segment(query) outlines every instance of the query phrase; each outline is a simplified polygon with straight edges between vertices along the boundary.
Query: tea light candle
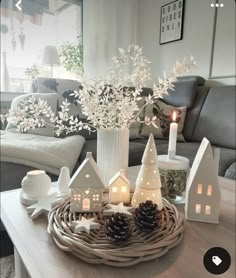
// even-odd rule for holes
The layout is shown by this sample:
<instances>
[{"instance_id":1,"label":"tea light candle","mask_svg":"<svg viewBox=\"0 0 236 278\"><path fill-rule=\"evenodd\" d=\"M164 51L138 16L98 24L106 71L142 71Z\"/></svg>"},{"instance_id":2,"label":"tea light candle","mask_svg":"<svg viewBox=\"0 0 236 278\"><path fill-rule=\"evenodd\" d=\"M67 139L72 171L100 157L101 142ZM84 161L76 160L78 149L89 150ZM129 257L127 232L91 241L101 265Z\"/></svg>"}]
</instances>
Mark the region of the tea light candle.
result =
<instances>
[{"instance_id":1,"label":"tea light candle","mask_svg":"<svg viewBox=\"0 0 236 278\"><path fill-rule=\"evenodd\" d=\"M169 159L173 159L175 158L176 150L177 134L178 128L178 124L176 123L176 119L177 115L175 110L172 117L173 121L170 125L169 141L168 152L168 157Z\"/></svg>"}]
</instances>

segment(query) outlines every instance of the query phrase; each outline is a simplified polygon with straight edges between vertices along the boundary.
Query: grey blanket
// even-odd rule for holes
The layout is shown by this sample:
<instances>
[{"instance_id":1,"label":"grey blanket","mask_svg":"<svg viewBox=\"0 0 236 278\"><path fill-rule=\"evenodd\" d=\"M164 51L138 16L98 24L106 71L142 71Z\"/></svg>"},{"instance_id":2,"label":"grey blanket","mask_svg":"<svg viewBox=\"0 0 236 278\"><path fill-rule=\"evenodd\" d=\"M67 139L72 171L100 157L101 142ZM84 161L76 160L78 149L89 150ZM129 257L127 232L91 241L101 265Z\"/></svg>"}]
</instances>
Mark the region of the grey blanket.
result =
<instances>
[{"instance_id":1,"label":"grey blanket","mask_svg":"<svg viewBox=\"0 0 236 278\"><path fill-rule=\"evenodd\" d=\"M72 136L64 138L59 138L42 136L31 134L24 134L6 131L1 131L0 139L1 145L1 161L10 162L30 166L39 169L44 170L55 175L59 175L61 167L66 166L72 171L79 157L85 141L84 137L77 135Z\"/></svg>"}]
</instances>

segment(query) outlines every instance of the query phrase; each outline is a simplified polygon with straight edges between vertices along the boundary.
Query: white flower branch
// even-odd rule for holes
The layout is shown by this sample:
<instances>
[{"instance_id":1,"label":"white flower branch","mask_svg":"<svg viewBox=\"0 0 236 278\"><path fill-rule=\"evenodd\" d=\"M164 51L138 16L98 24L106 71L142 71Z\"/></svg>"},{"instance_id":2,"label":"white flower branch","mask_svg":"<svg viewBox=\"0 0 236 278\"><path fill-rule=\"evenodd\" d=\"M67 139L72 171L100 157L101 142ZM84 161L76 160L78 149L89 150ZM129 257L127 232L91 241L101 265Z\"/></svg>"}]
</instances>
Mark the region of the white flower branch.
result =
<instances>
[{"instance_id":1,"label":"white flower branch","mask_svg":"<svg viewBox=\"0 0 236 278\"><path fill-rule=\"evenodd\" d=\"M46 125L53 125L57 136L64 132L67 134L73 132L77 132L83 129L91 131L102 128L129 128L133 122L138 121L141 113L146 106L152 103L157 99L162 98L167 95L169 90L174 90L174 83L177 77L189 72L196 63L192 56L189 62L185 60L181 63L177 62L168 78L164 72L163 78L159 78L158 83L153 85L153 93L146 98L146 102L141 108L139 107L140 95L145 84L151 77L149 63L143 54L142 48L136 45L131 45L127 50L119 49L119 57L113 57L114 66L102 77L94 80L88 79L84 76L80 77L81 86L71 94L77 102L81 106L82 112L87 118L87 122L84 123L76 117L69 114L71 104L66 99L61 105L57 115L54 115L49 105L44 100L31 98L19 105L16 111L12 111L7 115L1 115L1 121L7 120L17 126L18 130L25 132L31 128L42 127ZM146 124L156 126L154 118L145 117L144 121ZM129 68L129 73L126 72Z\"/></svg>"}]
</instances>

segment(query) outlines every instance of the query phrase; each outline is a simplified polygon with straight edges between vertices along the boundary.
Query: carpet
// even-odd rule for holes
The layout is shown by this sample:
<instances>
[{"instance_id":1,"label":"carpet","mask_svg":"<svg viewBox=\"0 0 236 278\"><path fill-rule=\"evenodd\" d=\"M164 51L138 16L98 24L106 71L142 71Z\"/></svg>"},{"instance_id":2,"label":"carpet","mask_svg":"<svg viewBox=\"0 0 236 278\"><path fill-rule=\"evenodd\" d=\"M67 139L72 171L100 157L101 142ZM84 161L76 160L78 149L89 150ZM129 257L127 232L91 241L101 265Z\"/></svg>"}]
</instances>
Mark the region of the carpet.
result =
<instances>
[{"instance_id":1,"label":"carpet","mask_svg":"<svg viewBox=\"0 0 236 278\"><path fill-rule=\"evenodd\" d=\"M12 255L10 256L1 258L0 261L0 277L3 278L14 278L14 256Z\"/></svg>"}]
</instances>

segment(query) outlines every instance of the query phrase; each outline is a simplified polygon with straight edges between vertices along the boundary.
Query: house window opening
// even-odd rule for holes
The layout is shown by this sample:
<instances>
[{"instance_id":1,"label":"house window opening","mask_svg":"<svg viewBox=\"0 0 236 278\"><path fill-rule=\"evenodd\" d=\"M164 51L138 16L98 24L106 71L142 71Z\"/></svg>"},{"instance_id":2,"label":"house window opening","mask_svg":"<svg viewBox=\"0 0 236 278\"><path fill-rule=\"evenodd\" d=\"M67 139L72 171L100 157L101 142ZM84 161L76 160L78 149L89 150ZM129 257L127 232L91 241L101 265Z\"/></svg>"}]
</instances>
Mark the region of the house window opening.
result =
<instances>
[{"instance_id":1,"label":"house window opening","mask_svg":"<svg viewBox=\"0 0 236 278\"><path fill-rule=\"evenodd\" d=\"M93 194L93 201L99 201L99 194Z\"/></svg>"},{"instance_id":2,"label":"house window opening","mask_svg":"<svg viewBox=\"0 0 236 278\"><path fill-rule=\"evenodd\" d=\"M202 194L202 184L198 184L197 190L197 194Z\"/></svg>"},{"instance_id":3,"label":"house window opening","mask_svg":"<svg viewBox=\"0 0 236 278\"><path fill-rule=\"evenodd\" d=\"M206 204L205 210L205 214L210 215L211 213L211 206L207 205Z\"/></svg>"},{"instance_id":4,"label":"house window opening","mask_svg":"<svg viewBox=\"0 0 236 278\"><path fill-rule=\"evenodd\" d=\"M197 213L201 213L201 204L196 204L195 211Z\"/></svg>"},{"instance_id":5,"label":"house window opening","mask_svg":"<svg viewBox=\"0 0 236 278\"><path fill-rule=\"evenodd\" d=\"M122 188L122 192L126 192L126 187L124 185Z\"/></svg>"},{"instance_id":6,"label":"house window opening","mask_svg":"<svg viewBox=\"0 0 236 278\"><path fill-rule=\"evenodd\" d=\"M207 196L211 196L212 194L212 185L208 185L207 192Z\"/></svg>"}]
</instances>

